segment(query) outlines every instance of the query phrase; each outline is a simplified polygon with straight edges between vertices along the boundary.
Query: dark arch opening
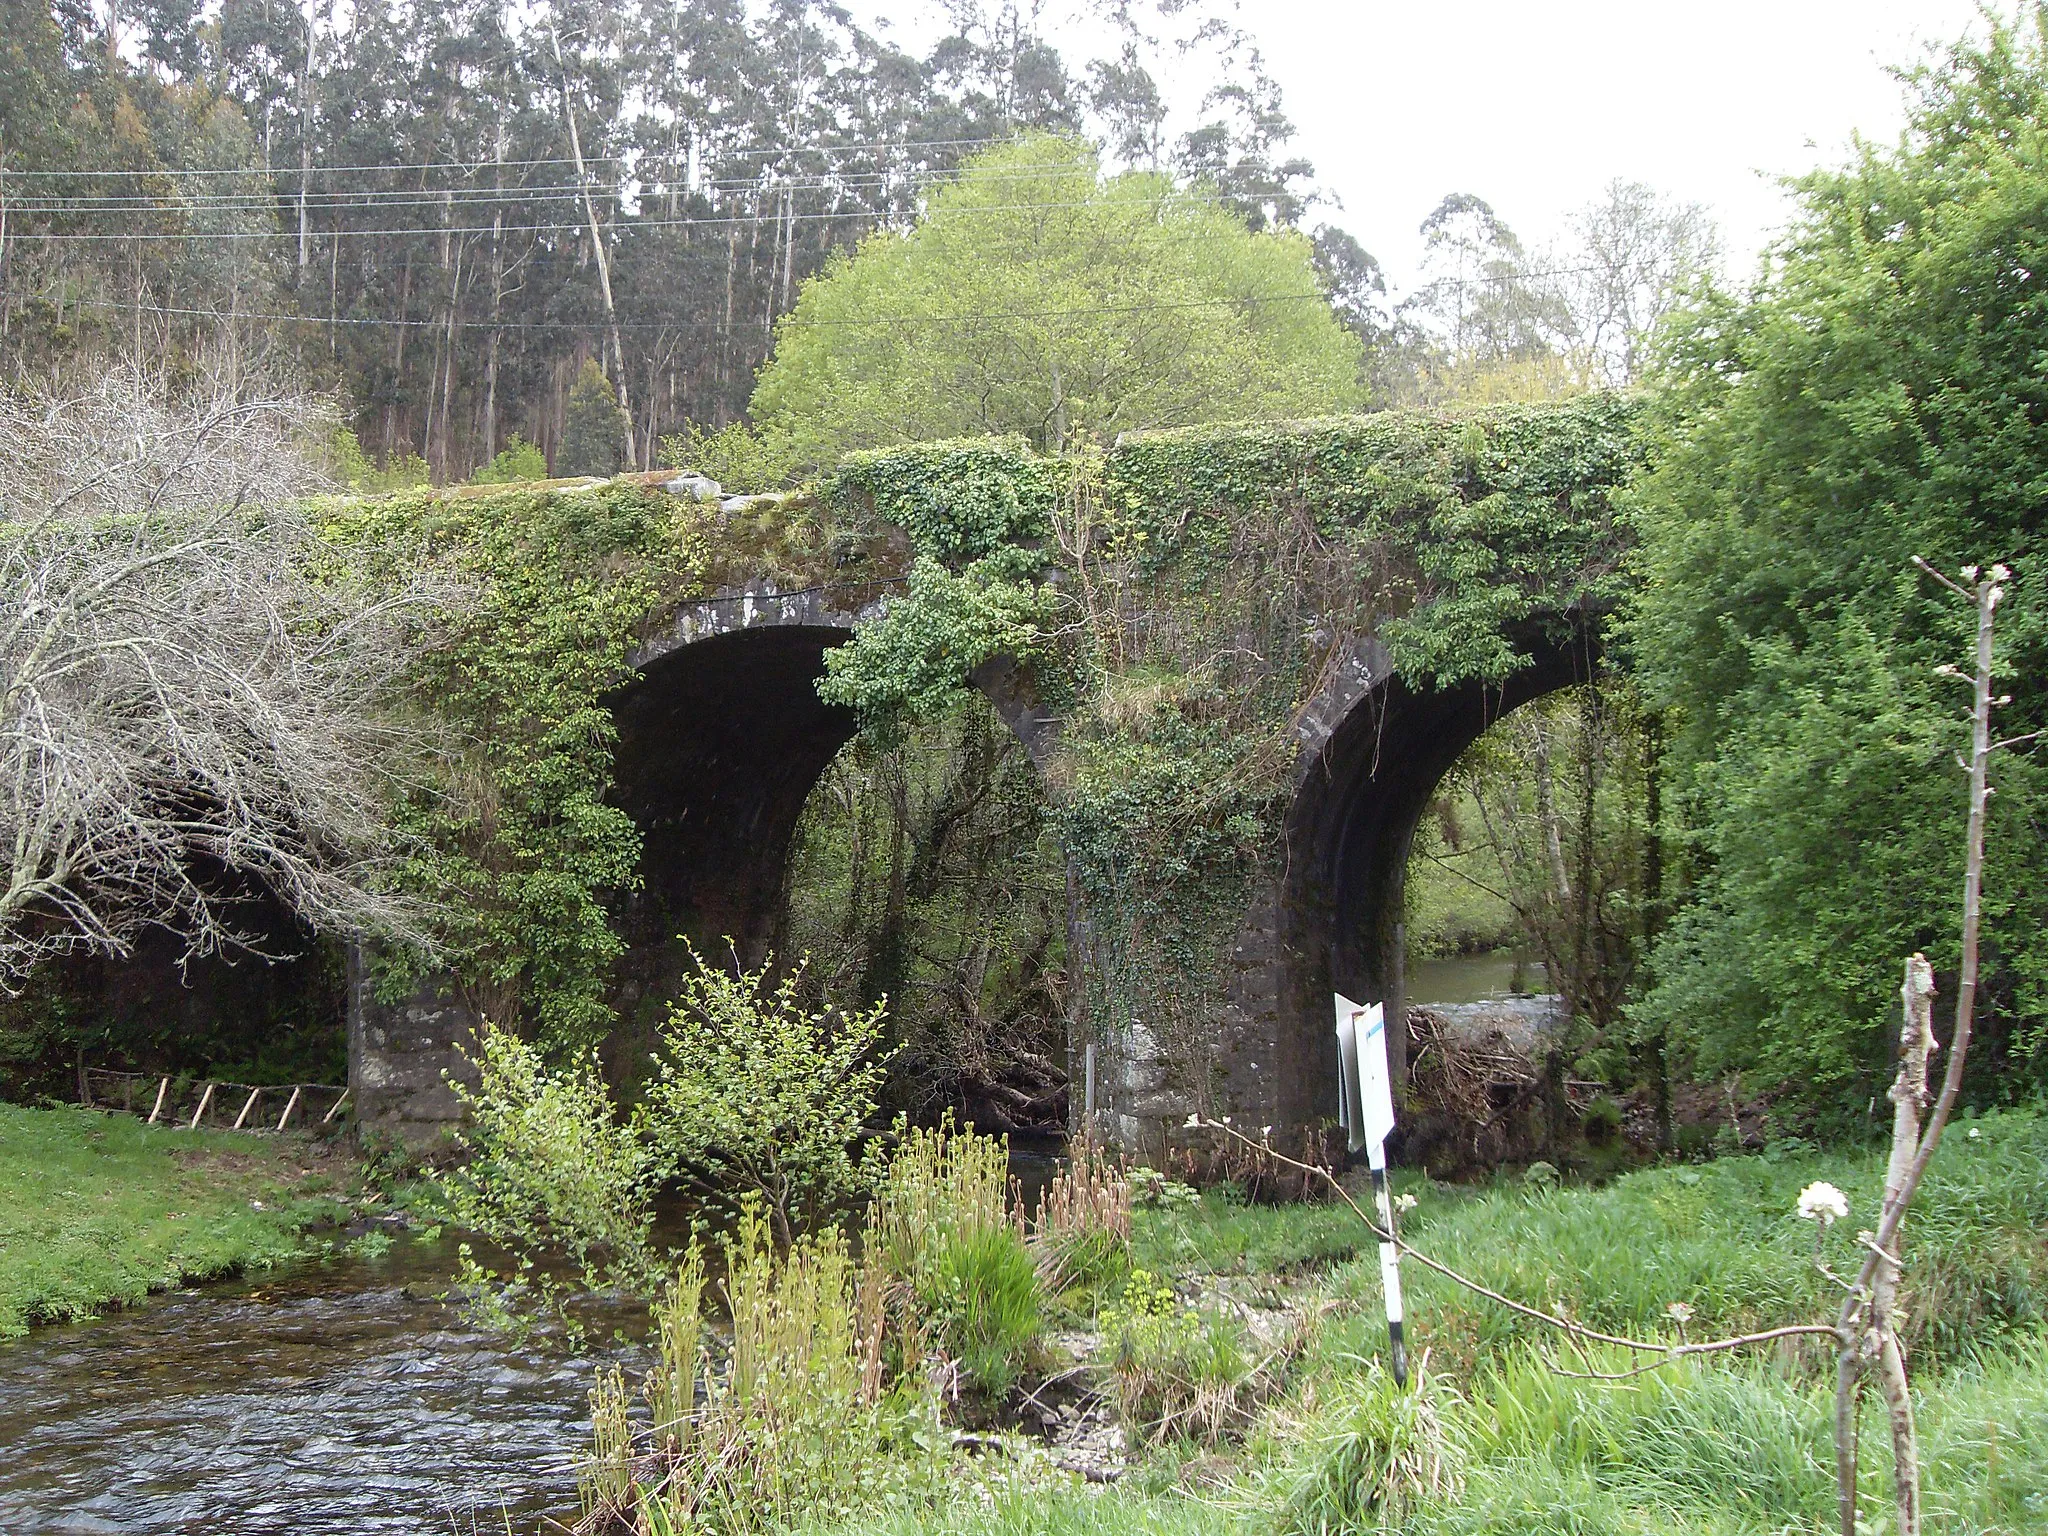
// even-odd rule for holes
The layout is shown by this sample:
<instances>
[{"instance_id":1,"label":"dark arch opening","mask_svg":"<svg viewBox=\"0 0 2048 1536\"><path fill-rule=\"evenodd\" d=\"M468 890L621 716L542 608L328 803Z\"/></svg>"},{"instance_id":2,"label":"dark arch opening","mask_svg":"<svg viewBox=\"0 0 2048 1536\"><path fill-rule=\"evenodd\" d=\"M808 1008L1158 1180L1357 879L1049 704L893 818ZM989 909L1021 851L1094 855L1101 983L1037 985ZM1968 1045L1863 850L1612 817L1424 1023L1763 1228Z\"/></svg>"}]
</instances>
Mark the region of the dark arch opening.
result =
<instances>
[{"instance_id":1,"label":"dark arch opening","mask_svg":"<svg viewBox=\"0 0 2048 1536\"><path fill-rule=\"evenodd\" d=\"M613 917L627 950L612 994L623 1032L613 1055L624 1061L651 1032L691 966L684 939L708 959L753 965L784 946L793 843L814 789L858 730L853 712L822 701L817 690L828 652L852 638L849 625L781 622L734 629L676 646L643 662L637 679L611 700L616 728L614 804L631 816L642 833L641 887L620 898ZM1027 676L1001 658L976 671L972 685L1031 760L1058 725L1039 711Z\"/></svg>"},{"instance_id":2,"label":"dark arch opening","mask_svg":"<svg viewBox=\"0 0 2048 1536\"><path fill-rule=\"evenodd\" d=\"M1335 990L1363 1003L1385 1000L1393 986L1406 871L1416 828L1447 773L1489 727L1525 702L1593 679L1597 661L1596 642L1588 631L1540 633L1515 637L1532 662L1498 685L1472 682L1441 689L1414 688L1391 678L1366 693L1335 729L1298 789L1288 823L1289 864L1281 882L1279 1018L1288 1037L1276 1042L1280 1072L1272 1111L1283 1123L1309 1123L1335 1116L1337 1071L1330 998Z\"/></svg>"},{"instance_id":3,"label":"dark arch opening","mask_svg":"<svg viewBox=\"0 0 2048 1536\"><path fill-rule=\"evenodd\" d=\"M737 630L688 643L644 664L642 675L613 701L617 733L614 802L634 819L643 836L642 887L624 900L617 920L628 949L615 999L626 1023L672 996L687 960L677 936L687 936L704 954L718 954L729 937L745 963L757 962L772 940L790 842L813 785L857 728L852 712L821 700L816 689L827 651L849 639L850 630L830 626L772 625Z\"/></svg>"}]
</instances>

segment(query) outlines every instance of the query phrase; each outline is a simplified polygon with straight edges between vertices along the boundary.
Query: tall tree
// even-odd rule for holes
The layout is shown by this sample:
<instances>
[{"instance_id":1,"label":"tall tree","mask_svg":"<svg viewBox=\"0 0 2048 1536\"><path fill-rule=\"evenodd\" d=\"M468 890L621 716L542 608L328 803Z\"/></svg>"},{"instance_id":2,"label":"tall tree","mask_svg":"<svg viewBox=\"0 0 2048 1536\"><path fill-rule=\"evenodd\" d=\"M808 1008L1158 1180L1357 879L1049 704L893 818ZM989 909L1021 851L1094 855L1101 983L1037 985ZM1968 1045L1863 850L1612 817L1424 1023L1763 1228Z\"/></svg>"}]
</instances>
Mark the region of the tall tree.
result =
<instances>
[{"instance_id":1,"label":"tall tree","mask_svg":"<svg viewBox=\"0 0 2048 1536\"><path fill-rule=\"evenodd\" d=\"M1126 430L1347 409L1357 398L1358 343L1334 318L1316 281L1308 239L1292 233L1254 234L1211 197L1147 172L1102 179L1094 151L1074 140L1040 136L991 152L938 194L915 230L872 236L853 257L806 286L755 393L754 415L815 463L864 445L981 433L1022 433L1049 452Z\"/></svg>"},{"instance_id":2,"label":"tall tree","mask_svg":"<svg viewBox=\"0 0 2048 1536\"><path fill-rule=\"evenodd\" d=\"M2048 14L2036 6L1911 74L1909 128L1897 147L1860 146L1852 162L1799 183L1799 218L1773 251L1766 277L1745 295L1715 294L1687 312L1670 345L1656 470L1645 490L1643 580L1633 642L1647 687L1677 713L1672 763L1691 838L1692 899L1654 952L1655 983L1642 1011L1691 1041L1702 1069L1741 1068L1812 1103L1859 1115L1887 1075L1898 956L1924 950L1940 969L1954 966L1962 852L1948 832L1962 811L1960 691L1940 670L1963 645L1957 617L1909 563L1918 554L1947 570L2005 560L2018 572L1999 629L1998 673L2015 698L2000 726L2016 736L2048 725L2048 572L2036 564L2048 478L2048 145ZM1986 917L1982 1092L2021 1093L2048 1077L2048 853L2039 833L2048 784L2034 759L2011 756L2000 764L1984 888L2004 893Z\"/></svg>"}]
</instances>

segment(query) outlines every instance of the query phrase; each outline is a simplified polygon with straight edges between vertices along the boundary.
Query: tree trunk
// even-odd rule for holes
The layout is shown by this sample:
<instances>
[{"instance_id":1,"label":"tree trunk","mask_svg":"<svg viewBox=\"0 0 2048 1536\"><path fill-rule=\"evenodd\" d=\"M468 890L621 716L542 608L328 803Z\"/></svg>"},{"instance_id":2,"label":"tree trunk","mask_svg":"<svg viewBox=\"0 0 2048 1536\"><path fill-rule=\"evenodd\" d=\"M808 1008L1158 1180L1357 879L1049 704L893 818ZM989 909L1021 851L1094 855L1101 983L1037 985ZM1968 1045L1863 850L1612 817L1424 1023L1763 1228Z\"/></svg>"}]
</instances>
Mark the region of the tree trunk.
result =
<instances>
[{"instance_id":1,"label":"tree trunk","mask_svg":"<svg viewBox=\"0 0 2048 1536\"><path fill-rule=\"evenodd\" d=\"M1890 1242L1877 1258L1868 1313L1868 1329L1861 1351L1864 1361L1874 1364L1890 1422L1894 1452L1897 1536L1921 1536L1917 1437L1904 1358L1897 1334L1895 1313L1900 1272L1899 1256L1904 1202L1909 1198L1912 1167L1921 1141L1921 1116L1927 1102L1927 1065L1935 1044L1932 1027L1933 971L1924 956L1917 953L1907 961L1902 989L1903 1016L1898 1073L1888 1095L1894 1103L1893 1138L1885 1184L1884 1213L1890 1226Z\"/></svg>"},{"instance_id":2,"label":"tree trunk","mask_svg":"<svg viewBox=\"0 0 2048 1536\"><path fill-rule=\"evenodd\" d=\"M557 35L551 31L551 40L561 82L562 103L608 323L618 413L628 469L637 469L639 464L622 341L609 273L609 262L594 207L580 145L580 132Z\"/></svg>"},{"instance_id":3,"label":"tree trunk","mask_svg":"<svg viewBox=\"0 0 2048 1536\"><path fill-rule=\"evenodd\" d=\"M482 462L487 465L495 459L497 452L496 425L496 399L505 273L502 242L503 216L502 198L494 209L491 239L492 275L491 326L485 367L485 390L481 424ZM494 173L494 190L501 192L506 145L505 133L501 127L496 142L497 167Z\"/></svg>"},{"instance_id":4,"label":"tree trunk","mask_svg":"<svg viewBox=\"0 0 2048 1536\"><path fill-rule=\"evenodd\" d=\"M299 95L300 174L297 202L298 231L297 268L299 289L303 291L308 267L310 237L308 195L311 165L311 83L314 59L314 38L312 12L304 12L305 30L305 55L302 65Z\"/></svg>"},{"instance_id":5,"label":"tree trunk","mask_svg":"<svg viewBox=\"0 0 2048 1536\"><path fill-rule=\"evenodd\" d=\"M8 209L6 191L4 146L0 146L0 341L6 341L11 331L12 286L11 281L11 247L8 241Z\"/></svg>"}]
</instances>

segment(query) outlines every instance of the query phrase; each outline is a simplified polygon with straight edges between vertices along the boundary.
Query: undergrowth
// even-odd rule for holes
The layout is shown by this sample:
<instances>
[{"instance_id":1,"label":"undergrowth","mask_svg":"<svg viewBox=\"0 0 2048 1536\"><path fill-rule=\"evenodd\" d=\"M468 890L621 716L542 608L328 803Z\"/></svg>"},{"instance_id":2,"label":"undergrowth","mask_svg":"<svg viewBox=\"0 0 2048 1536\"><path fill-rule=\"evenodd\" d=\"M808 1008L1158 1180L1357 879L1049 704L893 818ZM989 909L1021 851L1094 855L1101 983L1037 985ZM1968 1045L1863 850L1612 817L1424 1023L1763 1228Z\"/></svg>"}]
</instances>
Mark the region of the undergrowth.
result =
<instances>
[{"instance_id":1,"label":"undergrowth","mask_svg":"<svg viewBox=\"0 0 2048 1536\"><path fill-rule=\"evenodd\" d=\"M1245 1207L1212 1190L1196 1206L1141 1209L1132 1216L1132 1275L1098 1307L1100 1390L1120 1404L1131 1460L1114 1488L1089 1487L1014 1450L1001 1468L961 1462L944 1499L877 1505L855 1518L803 1517L802 1531L1003 1536L1240 1532L1258 1536L1549 1536L1788 1536L1832 1530L1831 1372L1821 1355L1775 1349L1680 1363L1619 1384L1565 1374L1619 1367L1619 1356L1570 1354L1411 1266L1410 1338L1418 1380L1405 1392L1388 1375L1375 1258L1360 1253L1355 1216L1327 1206ZM1821 1152L1795 1143L1765 1155L1634 1173L1603 1187L1452 1189L1417 1180L1405 1233L1421 1248L1518 1296L1621 1331L1661 1338L1826 1314L1827 1286L1814 1269L1815 1228L1791 1214L1802 1185L1824 1177L1848 1192L1853 1214L1828 1240L1873 1208L1879 1170L1873 1154ZM2012 1536L2048 1528L2048 1340L2042 1327L2048 1203L2048 1125L2034 1111L1963 1120L1937 1160L1906 1237L1929 1531L1949 1536ZM1246 1308L1288 1306L1309 1346L1293 1355L1251 1348ZM1889 1507L1889 1464L1864 1457L1865 1507ZM1192 1406L1200 1382L1225 1409L1206 1418ZM1886 1430L1874 1404L1862 1432L1881 1444ZM1681 1299L1696 1310L1683 1324L1664 1309Z\"/></svg>"}]
</instances>

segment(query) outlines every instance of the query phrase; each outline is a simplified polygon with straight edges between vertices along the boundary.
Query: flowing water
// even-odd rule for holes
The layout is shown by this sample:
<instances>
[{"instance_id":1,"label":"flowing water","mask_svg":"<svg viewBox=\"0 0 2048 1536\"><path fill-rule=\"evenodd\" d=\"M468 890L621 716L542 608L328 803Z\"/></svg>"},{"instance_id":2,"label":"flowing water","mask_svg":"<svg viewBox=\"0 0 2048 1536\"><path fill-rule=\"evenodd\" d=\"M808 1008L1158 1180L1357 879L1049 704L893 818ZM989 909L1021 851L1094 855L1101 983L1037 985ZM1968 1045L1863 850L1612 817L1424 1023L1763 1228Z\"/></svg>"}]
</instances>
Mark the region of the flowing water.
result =
<instances>
[{"instance_id":1,"label":"flowing water","mask_svg":"<svg viewBox=\"0 0 2048 1536\"><path fill-rule=\"evenodd\" d=\"M400 1240L383 1257L310 1260L239 1281L174 1291L89 1323L44 1327L0 1347L0 1536L374 1536L526 1536L563 1529L578 1515L574 1460L590 1438L586 1396L602 1363L626 1357L619 1347L525 1348L466 1322L457 1306L439 1299L456 1267L453 1240ZM1029 1208L1053 1170L1056 1138L1022 1138L1011 1168ZM577 1310L593 1340L644 1324L644 1315L594 1306Z\"/></svg>"},{"instance_id":2,"label":"flowing water","mask_svg":"<svg viewBox=\"0 0 2048 1536\"><path fill-rule=\"evenodd\" d=\"M574 1455L588 1440L587 1394L598 1365L590 1356L513 1346L464 1322L457 1308L436 1299L453 1267L453 1244L405 1241L381 1258L310 1261L234 1283L174 1292L90 1323L47 1327L0 1346L0 1534L146 1533L150 1536L269 1536L539 1532L576 1518Z\"/></svg>"}]
</instances>

